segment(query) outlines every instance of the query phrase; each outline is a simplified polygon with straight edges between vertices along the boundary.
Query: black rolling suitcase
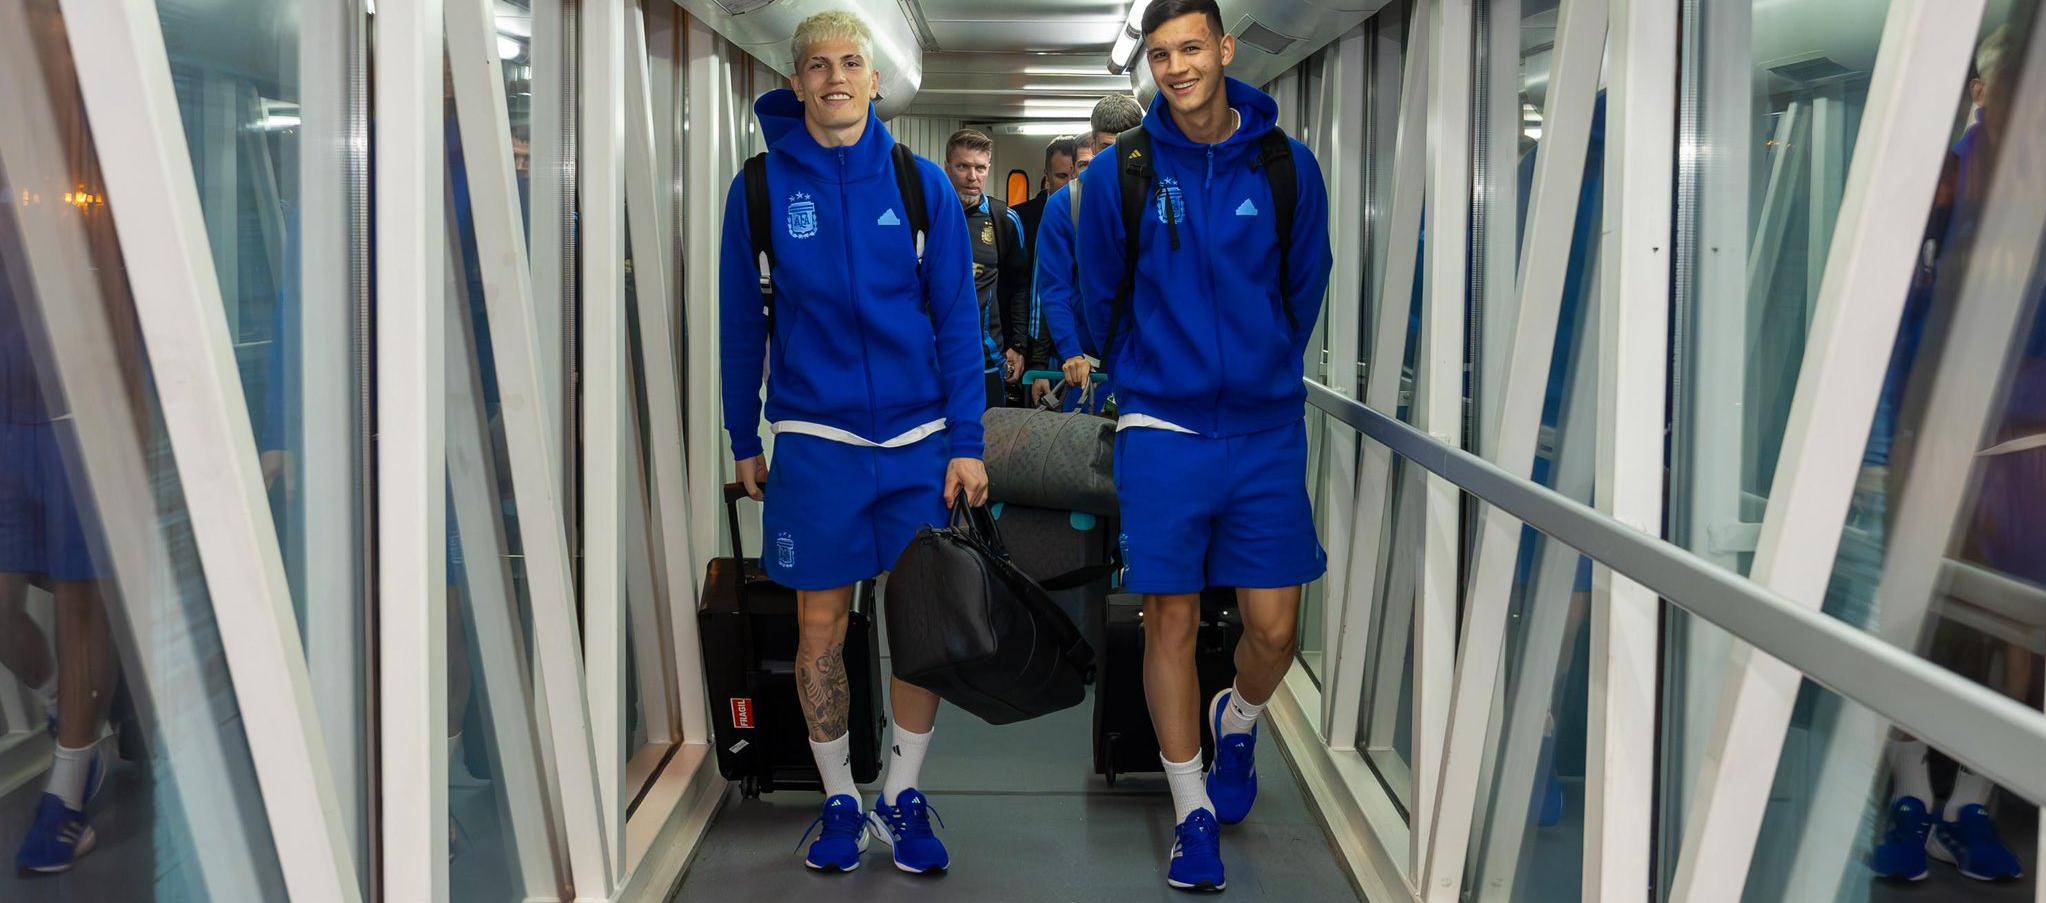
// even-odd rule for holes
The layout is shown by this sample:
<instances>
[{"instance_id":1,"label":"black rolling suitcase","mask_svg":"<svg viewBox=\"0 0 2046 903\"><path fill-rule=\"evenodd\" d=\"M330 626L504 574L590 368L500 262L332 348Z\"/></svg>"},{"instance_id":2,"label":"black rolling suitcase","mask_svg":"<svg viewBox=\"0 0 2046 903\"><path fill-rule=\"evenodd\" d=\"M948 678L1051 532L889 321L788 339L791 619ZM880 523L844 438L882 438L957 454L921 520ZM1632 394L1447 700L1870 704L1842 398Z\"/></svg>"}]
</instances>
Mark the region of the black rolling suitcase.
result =
<instances>
[{"instance_id":1,"label":"black rolling suitcase","mask_svg":"<svg viewBox=\"0 0 2046 903\"><path fill-rule=\"evenodd\" d=\"M1103 616L1112 580L1109 564L1118 532L1114 519L1079 512L1061 511L1002 503L992 507L1011 561L1025 574L1041 584L1065 576L1099 574L1081 585L1057 590L1047 587L1050 596L1081 630L1091 648L1103 649Z\"/></svg>"},{"instance_id":2,"label":"black rolling suitcase","mask_svg":"<svg viewBox=\"0 0 2046 903\"><path fill-rule=\"evenodd\" d=\"M808 732L795 686L794 663L798 642L796 592L770 581L757 559L743 557L736 504L746 491L732 483L724 488L735 557L714 559L710 564L698 621L720 774L741 783L745 797L781 789L822 789L808 741ZM851 692L850 739L854 780L864 783L877 779L881 768L880 747L885 716L881 695L881 665L874 614L874 586L864 581L855 594L843 652Z\"/></svg>"},{"instance_id":3,"label":"black rolling suitcase","mask_svg":"<svg viewBox=\"0 0 2046 903\"><path fill-rule=\"evenodd\" d=\"M1136 595L1111 595L1104 610L1104 640L1097 673L1093 733L1095 771L1113 784L1119 774L1162 772L1159 747L1147 705L1143 681L1143 597ZM1202 593L1201 621L1196 640L1196 658L1204 717L1207 701L1234 681L1234 650L1244 631L1233 588L1210 588ZM1200 734L1204 762L1213 758L1212 739L1204 726Z\"/></svg>"}]
</instances>

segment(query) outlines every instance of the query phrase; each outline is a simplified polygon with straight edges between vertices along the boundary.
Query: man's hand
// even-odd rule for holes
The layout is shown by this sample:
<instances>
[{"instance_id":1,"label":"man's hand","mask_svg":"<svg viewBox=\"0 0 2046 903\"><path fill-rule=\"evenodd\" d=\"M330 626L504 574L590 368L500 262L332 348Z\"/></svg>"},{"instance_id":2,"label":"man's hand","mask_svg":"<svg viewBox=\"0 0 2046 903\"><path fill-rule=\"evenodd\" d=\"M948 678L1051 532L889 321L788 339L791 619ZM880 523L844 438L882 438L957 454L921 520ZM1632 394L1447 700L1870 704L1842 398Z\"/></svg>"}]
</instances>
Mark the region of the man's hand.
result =
<instances>
[{"instance_id":1,"label":"man's hand","mask_svg":"<svg viewBox=\"0 0 2046 903\"><path fill-rule=\"evenodd\" d=\"M768 478L768 469L764 456L754 456L754 457L737 461L736 469L739 482L744 486L750 498L756 501L764 501L764 487Z\"/></svg>"},{"instance_id":2,"label":"man's hand","mask_svg":"<svg viewBox=\"0 0 2046 903\"><path fill-rule=\"evenodd\" d=\"M1025 370L1025 363L1022 354L1015 349L1007 349L1004 353L1006 365L1005 369L1007 381L1010 385L1018 385Z\"/></svg>"},{"instance_id":3,"label":"man's hand","mask_svg":"<svg viewBox=\"0 0 2046 903\"><path fill-rule=\"evenodd\" d=\"M960 492L964 491L967 502L976 507L985 504L988 497L989 482L983 461L977 458L954 458L949 462L944 491L944 500L947 507L952 507Z\"/></svg>"},{"instance_id":4,"label":"man's hand","mask_svg":"<svg viewBox=\"0 0 2046 903\"><path fill-rule=\"evenodd\" d=\"M1093 370L1093 366L1090 360L1084 355L1077 355L1066 360L1062 366L1067 382L1071 386L1083 388L1087 385Z\"/></svg>"},{"instance_id":5,"label":"man's hand","mask_svg":"<svg viewBox=\"0 0 2046 903\"><path fill-rule=\"evenodd\" d=\"M1031 406L1035 407L1042 403L1043 398L1050 393L1052 386L1051 381L1039 378L1031 383Z\"/></svg>"}]
</instances>

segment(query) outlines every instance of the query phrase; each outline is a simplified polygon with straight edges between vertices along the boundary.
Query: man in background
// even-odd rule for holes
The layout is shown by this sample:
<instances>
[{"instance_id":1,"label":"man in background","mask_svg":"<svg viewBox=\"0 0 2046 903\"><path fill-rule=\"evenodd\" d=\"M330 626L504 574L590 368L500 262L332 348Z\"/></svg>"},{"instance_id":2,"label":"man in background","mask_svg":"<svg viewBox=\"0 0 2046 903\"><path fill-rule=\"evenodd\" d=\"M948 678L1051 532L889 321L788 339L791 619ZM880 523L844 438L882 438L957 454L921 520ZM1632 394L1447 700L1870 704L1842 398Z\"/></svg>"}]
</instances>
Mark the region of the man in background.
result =
<instances>
[{"instance_id":1,"label":"man in background","mask_svg":"<svg viewBox=\"0 0 2046 903\"><path fill-rule=\"evenodd\" d=\"M973 260L973 278L981 310L988 408L1007 406L1011 388L1018 386L1028 361L1031 286L1028 248L1021 218L1004 203L989 196L985 190L994 145L991 137L971 129L961 129L950 136L946 146L945 169L963 206Z\"/></svg>"},{"instance_id":2,"label":"man in background","mask_svg":"<svg viewBox=\"0 0 2046 903\"><path fill-rule=\"evenodd\" d=\"M1077 159L1080 140L1070 136L1053 138L1046 146L1039 193L1027 201L1013 208L1021 220L1027 244L1034 249L1037 241L1037 232L1047 198L1064 186L1077 175Z\"/></svg>"},{"instance_id":3,"label":"man in background","mask_svg":"<svg viewBox=\"0 0 2046 903\"><path fill-rule=\"evenodd\" d=\"M1046 198L1038 235L1035 277L1035 324L1041 324L1033 337L1043 348L1043 360L1059 362L1070 386L1083 390L1094 366L1083 349L1081 334L1085 326L1078 316L1080 308L1075 291L1078 255L1075 225L1081 190L1078 178L1098 152L1112 146L1120 134L1143 123L1143 110L1129 94L1110 94L1097 101L1091 113L1088 133L1076 144L1075 178ZM1051 389L1049 383L1032 386L1033 402ZM1076 404L1081 393L1075 390L1070 396Z\"/></svg>"}]
</instances>

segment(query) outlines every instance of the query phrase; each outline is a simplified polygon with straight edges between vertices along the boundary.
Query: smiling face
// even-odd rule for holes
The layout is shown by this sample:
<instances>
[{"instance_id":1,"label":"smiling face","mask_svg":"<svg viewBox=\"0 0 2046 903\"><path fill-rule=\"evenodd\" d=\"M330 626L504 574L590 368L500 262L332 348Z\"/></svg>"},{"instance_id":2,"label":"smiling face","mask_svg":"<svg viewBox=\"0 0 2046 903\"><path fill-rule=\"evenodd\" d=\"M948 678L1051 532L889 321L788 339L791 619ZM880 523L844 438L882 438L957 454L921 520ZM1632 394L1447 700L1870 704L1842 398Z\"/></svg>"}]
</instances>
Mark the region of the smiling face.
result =
<instances>
[{"instance_id":1,"label":"smiling face","mask_svg":"<svg viewBox=\"0 0 2046 903\"><path fill-rule=\"evenodd\" d=\"M1207 16L1197 13L1190 13L1165 21L1145 38L1145 55L1155 82L1174 113L1193 113L1207 108L1224 97L1224 68L1233 61L1235 42L1233 37L1217 34Z\"/></svg>"},{"instance_id":2,"label":"smiling face","mask_svg":"<svg viewBox=\"0 0 2046 903\"><path fill-rule=\"evenodd\" d=\"M880 77L856 42L833 38L807 45L789 84L804 105L805 119L812 126L831 132L853 129L865 123L880 87Z\"/></svg>"}]
</instances>

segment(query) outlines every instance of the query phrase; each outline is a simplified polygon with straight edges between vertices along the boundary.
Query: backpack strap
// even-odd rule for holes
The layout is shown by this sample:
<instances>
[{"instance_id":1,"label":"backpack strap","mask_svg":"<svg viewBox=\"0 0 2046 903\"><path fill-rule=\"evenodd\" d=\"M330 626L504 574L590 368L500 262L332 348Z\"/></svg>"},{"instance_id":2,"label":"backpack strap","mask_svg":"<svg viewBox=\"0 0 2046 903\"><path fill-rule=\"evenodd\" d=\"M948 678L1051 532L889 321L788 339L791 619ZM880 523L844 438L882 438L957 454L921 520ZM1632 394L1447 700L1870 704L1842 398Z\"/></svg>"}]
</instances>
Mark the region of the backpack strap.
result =
<instances>
[{"instance_id":1,"label":"backpack strap","mask_svg":"<svg viewBox=\"0 0 2046 903\"><path fill-rule=\"evenodd\" d=\"M1278 272L1280 302L1290 328L1297 333L1299 327L1298 317L1286 292L1290 270L1290 250L1292 243L1292 228L1296 214L1298 195L1298 181L1290 139L1281 129L1274 127L1260 139L1260 152L1257 165L1264 173L1269 183L1275 209L1275 220L1278 232L1279 267Z\"/></svg>"},{"instance_id":2,"label":"backpack strap","mask_svg":"<svg viewBox=\"0 0 2046 903\"><path fill-rule=\"evenodd\" d=\"M1154 150L1151 135L1140 125L1119 135L1115 145L1122 207L1122 221L1125 233L1123 277L1112 305L1105 341L1100 349L1103 370L1107 372L1122 318L1132 315L1133 296L1140 252L1140 238L1143 213L1150 206L1155 185L1152 161Z\"/></svg>"},{"instance_id":3,"label":"backpack strap","mask_svg":"<svg viewBox=\"0 0 2046 903\"><path fill-rule=\"evenodd\" d=\"M768 214L771 203L767 175L767 154L763 152L748 159L744 166L744 179L751 240L758 268L758 280L769 337L773 337L775 322L775 302L772 273L776 261Z\"/></svg>"},{"instance_id":4,"label":"backpack strap","mask_svg":"<svg viewBox=\"0 0 2046 903\"><path fill-rule=\"evenodd\" d=\"M893 150L893 162L899 193L904 203L909 224L913 232L920 276L926 242L931 223L923 185L915 153L906 145L897 142Z\"/></svg>"}]
</instances>

